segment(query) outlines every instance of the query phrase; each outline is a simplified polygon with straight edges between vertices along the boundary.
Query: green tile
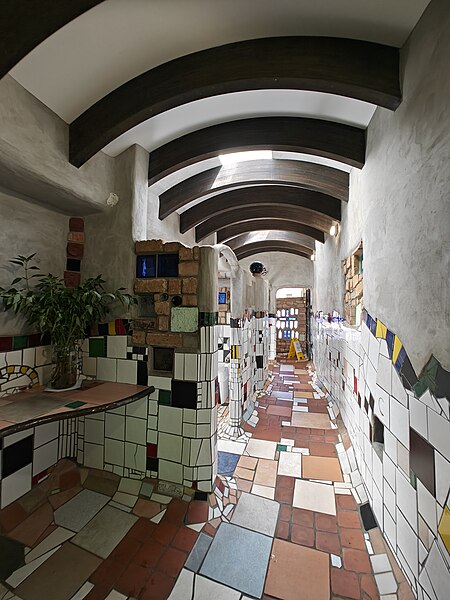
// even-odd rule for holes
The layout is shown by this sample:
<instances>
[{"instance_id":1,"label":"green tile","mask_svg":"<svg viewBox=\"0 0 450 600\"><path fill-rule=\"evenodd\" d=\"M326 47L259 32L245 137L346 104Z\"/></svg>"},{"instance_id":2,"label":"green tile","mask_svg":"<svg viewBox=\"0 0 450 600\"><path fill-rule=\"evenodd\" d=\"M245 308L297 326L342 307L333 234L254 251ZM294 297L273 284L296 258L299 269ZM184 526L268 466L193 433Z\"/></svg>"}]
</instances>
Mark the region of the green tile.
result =
<instances>
[{"instance_id":1,"label":"green tile","mask_svg":"<svg viewBox=\"0 0 450 600\"><path fill-rule=\"evenodd\" d=\"M89 338L89 357L106 357L106 341L104 337L99 338Z\"/></svg>"},{"instance_id":2,"label":"green tile","mask_svg":"<svg viewBox=\"0 0 450 600\"><path fill-rule=\"evenodd\" d=\"M159 390L159 404L161 404L170 406L171 404L171 391L165 390Z\"/></svg>"},{"instance_id":3,"label":"green tile","mask_svg":"<svg viewBox=\"0 0 450 600\"><path fill-rule=\"evenodd\" d=\"M198 329L198 308L194 307L175 307L171 309L171 332L196 332Z\"/></svg>"},{"instance_id":4,"label":"green tile","mask_svg":"<svg viewBox=\"0 0 450 600\"><path fill-rule=\"evenodd\" d=\"M279 444L277 444L277 451L287 451L287 445Z\"/></svg>"},{"instance_id":5,"label":"green tile","mask_svg":"<svg viewBox=\"0 0 450 600\"><path fill-rule=\"evenodd\" d=\"M28 341L28 336L14 336L13 339L13 350L19 350L27 347Z\"/></svg>"},{"instance_id":6,"label":"green tile","mask_svg":"<svg viewBox=\"0 0 450 600\"><path fill-rule=\"evenodd\" d=\"M66 407L74 409L79 408L79 407L84 405L88 403L80 401L79 401L74 401L74 402L67 404Z\"/></svg>"}]
</instances>

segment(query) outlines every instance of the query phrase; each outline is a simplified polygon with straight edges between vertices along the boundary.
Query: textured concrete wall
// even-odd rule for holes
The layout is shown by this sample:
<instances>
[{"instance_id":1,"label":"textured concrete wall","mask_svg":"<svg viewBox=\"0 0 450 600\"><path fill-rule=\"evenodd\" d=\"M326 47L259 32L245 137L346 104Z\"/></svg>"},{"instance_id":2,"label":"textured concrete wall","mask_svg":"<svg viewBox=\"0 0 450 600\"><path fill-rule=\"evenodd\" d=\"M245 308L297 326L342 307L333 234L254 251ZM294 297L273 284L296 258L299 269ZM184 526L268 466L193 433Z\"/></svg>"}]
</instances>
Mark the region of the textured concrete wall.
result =
<instances>
[{"instance_id":1,"label":"textured concrete wall","mask_svg":"<svg viewBox=\"0 0 450 600\"><path fill-rule=\"evenodd\" d=\"M159 218L159 196L150 192L148 193L147 216L147 239L161 239L168 242L173 241L178 241L189 247L196 246L194 229L185 234L181 234L179 230L179 214L173 214L162 221Z\"/></svg>"},{"instance_id":2,"label":"textured concrete wall","mask_svg":"<svg viewBox=\"0 0 450 600\"><path fill-rule=\"evenodd\" d=\"M0 193L0 286L7 287L16 276L18 267L7 262L19 254L28 255L37 252L37 264L44 273L52 272L53 275L62 276L64 271L66 253L65 249L68 229L68 217L51 211L22 200ZM35 333L19 318L15 318L13 314L0 312L0 335L17 335L21 333Z\"/></svg>"},{"instance_id":3,"label":"textured concrete wall","mask_svg":"<svg viewBox=\"0 0 450 600\"><path fill-rule=\"evenodd\" d=\"M198 307L200 312L216 312L218 309L218 262L219 254L217 249L213 247L200 247L200 262L198 282Z\"/></svg>"},{"instance_id":4,"label":"textured concrete wall","mask_svg":"<svg viewBox=\"0 0 450 600\"><path fill-rule=\"evenodd\" d=\"M241 266L248 272L251 263L257 261L262 262L268 271L268 273L265 277L275 291L280 288L285 287L302 287L311 288L313 285L313 261L290 254L278 252L269 252L253 256L240 261Z\"/></svg>"},{"instance_id":5,"label":"textured concrete wall","mask_svg":"<svg viewBox=\"0 0 450 600\"><path fill-rule=\"evenodd\" d=\"M0 82L0 188L4 191L58 210L67 214L87 214L102 209L110 192L114 192L114 159L100 152L79 170L68 162L69 128L67 124L15 81L12 77L6 76Z\"/></svg>"},{"instance_id":6,"label":"textured concrete wall","mask_svg":"<svg viewBox=\"0 0 450 600\"><path fill-rule=\"evenodd\" d=\"M315 308L327 311L334 309L342 311L342 291L343 277L340 261L348 256L362 238L364 246L364 303L370 314L380 319L400 337L417 372L421 369L432 353L440 360L445 368L450 368L450 345L448 341L448 329L450 324L449 295L449 260L450 184L448 167L450 150L450 79L448 75L448 58L450 54L450 13L447 0L433 0L401 52L402 66L403 102L395 113L378 108L368 128L366 164L362 171L352 170L350 186L350 199L343 215L343 226L339 239L329 239L322 248L318 243L315 279Z\"/></svg>"}]
</instances>

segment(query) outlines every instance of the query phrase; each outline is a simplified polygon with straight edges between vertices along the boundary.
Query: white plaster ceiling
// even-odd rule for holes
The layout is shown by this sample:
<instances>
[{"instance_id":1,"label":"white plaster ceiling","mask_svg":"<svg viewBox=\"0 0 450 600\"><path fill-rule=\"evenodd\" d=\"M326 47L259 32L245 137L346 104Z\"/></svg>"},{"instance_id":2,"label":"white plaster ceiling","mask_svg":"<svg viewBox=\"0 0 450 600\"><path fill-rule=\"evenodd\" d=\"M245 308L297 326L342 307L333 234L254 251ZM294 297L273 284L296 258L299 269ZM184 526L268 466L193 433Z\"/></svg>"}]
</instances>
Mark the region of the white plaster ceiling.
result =
<instances>
[{"instance_id":1,"label":"white plaster ceiling","mask_svg":"<svg viewBox=\"0 0 450 600\"><path fill-rule=\"evenodd\" d=\"M353 38L388 44L401 47L419 19L429 0L273 0L106 0L57 31L29 54L11 71L11 75L23 86L67 122L70 122L96 101L123 83L155 66L177 57L196 51L223 44L252 38L293 35L317 35Z\"/></svg>"}]
</instances>

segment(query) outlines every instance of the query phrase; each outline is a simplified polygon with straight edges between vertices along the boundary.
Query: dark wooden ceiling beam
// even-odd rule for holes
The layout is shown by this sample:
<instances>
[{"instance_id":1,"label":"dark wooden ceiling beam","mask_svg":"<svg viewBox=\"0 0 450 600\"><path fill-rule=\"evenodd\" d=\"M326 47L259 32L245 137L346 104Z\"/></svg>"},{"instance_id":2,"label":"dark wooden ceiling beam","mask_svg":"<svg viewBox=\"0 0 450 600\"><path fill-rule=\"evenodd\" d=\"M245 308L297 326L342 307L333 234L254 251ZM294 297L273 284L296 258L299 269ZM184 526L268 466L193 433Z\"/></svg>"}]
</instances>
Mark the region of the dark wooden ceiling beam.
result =
<instances>
[{"instance_id":1,"label":"dark wooden ceiling beam","mask_svg":"<svg viewBox=\"0 0 450 600\"><path fill-rule=\"evenodd\" d=\"M7 74L14 66L43 41L62 27L91 8L101 3L104 0L78 0L74 1L50 0L2 0L0 7L0 78Z\"/></svg>"},{"instance_id":2,"label":"dark wooden ceiling beam","mask_svg":"<svg viewBox=\"0 0 450 600\"><path fill-rule=\"evenodd\" d=\"M283 242L285 241L294 243L304 247L309 252L314 252L315 246L313 239L304 235L296 233L284 231L272 231L259 238L253 234L257 233L259 232L251 232L237 236L227 242L227 245L234 250L234 249L247 244L268 241Z\"/></svg>"},{"instance_id":3,"label":"dark wooden ceiling beam","mask_svg":"<svg viewBox=\"0 0 450 600\"><path fill-rule=\"evenodd\" d=\"M389 46L351 39L319 37L291 37L287 36L242 41L196 52L162 64L125 83L98 101L75 120L70 127L70 162L79 167L110 142L133 127L158 114L181 105L204 98L230 93L252 90L277 89L309 90L345 96L395 110L401 102L401 92L399 80L399 49Z\"/></svg>"},{"instance_id":4,"label":"dark wooden ceiling beam","mask_svg":"<svg viewBox=\"0 0 450 600\"><path fill-rule=\"evenodd\" d=\"M260 117L226 122L201 129L176 139L151 152L149 164L149 185L183 168L224 154L252 150L269 150L309 154L335 160L362 169L365 159L365 130L360 128L324 120L299 117Z\"/></svg>"},{"instance_id":5,"label":"dark wooden ceiling beam","mask_svg":"<svg viewBox=\"0 0 450 600\"><path fill-rule=\"evenodd\" d=\"M283 252L293 254L305 258L310 259L312 253L304 251L300 246L286 242L272 242L259 242L252 244L248 244L234 250L238 261L256 254L271 252Z\"/></svg>"},{"instance_id":6,"label":"dark wooden ceiling beam","mask_svg":"<svg viewBox=\"0 0 450 600\"><path fill-rule=\"evenodd\" d=\"M303 208L293 207L285 207L281 216L279 207L269 205L264 207L257 206L253 206L242 208L238 208L232 211L217 215L201 223L195 229L196 241L199 242L209 235L224 229L234 224L250 221L254 221L254 230L258 231L258 219L264 220L272 218L295 222L309 226L324 232L328 232L334 220L325 215Z\"/></svg>"},{"instance_id":7,"label":"dark wooden ceiling beam","mask_svg":"<svg viewBox=\"0 0 450 600\"><path fill-rule=\"evenodd\" d=\"M260 207L261 213L265 212L266 207L276 207L279 212L278 218L283 219L285 214L285 209L295 208L301 208L320 213L335 220L341 220L341 203L337 199L322 193L300 188L294 188L286 186L266 185L268 186L257 186L228 191L213 197L198 204L180 215L180 232L184 233L208 219L233 211L238 208L243 209L253 207Z\"/></svg>"},{"instance_id":8,"label":"dark wooden ceiling beam","mask_svg":"<svg viewBox=\"0 0 450 600\"><path fill-rule=\"evenodd\" d=\"M275 184L308 189L321 192L337 198L343 201L348 201L349 187L349 174L344 171L323 165L299 160L291 160L276 159L266 160L245 161L228 167L217 167L202 172L179 183L160 195L160 203L159 218L163 219L192 202L201 199L210 193L256 185Z\"/></svg>"},{"instance_id":9,"label":"dark wooden ceiling beam","mask_svg":"<svg viewBox=\"0 0 450 600\"><path fill-rule=\"evenodd\" d=\"M242 234L258 231L266 231L270 230L279 231L288 231L298 233L323 243L325 239L325 235L323 231L295 222L273 218L269 219L258 219L256 222L252 220L233 224L224 229L217 232L217 242L228 244L230 240Z\"/></svg>"}]
</instances>

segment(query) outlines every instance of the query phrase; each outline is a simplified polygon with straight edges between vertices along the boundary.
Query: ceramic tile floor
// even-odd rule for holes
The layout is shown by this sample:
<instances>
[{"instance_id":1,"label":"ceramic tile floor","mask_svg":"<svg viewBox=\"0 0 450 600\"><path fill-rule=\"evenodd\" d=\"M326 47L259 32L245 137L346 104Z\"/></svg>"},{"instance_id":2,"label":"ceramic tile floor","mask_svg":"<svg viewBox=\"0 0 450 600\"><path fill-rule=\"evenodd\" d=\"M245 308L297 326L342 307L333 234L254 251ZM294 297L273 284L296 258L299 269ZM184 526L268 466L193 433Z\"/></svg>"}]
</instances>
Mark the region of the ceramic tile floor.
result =
<instances>
[{"instance_id":1,"label":"ceramic tile floor","mask_svg":"<svg viewBox=\"0 0 450 600\"><path fill-rule=\"evenodd\" d=\"M351 451L348 435L340 421L330 421L326 399L316 384L312 367L302 364L275 364L263 391L240 429L229 428L227 407L220 407L218 472L214 492L207 497L183 487L156 480L129 480L102 471L79 469L72 461L62 460L39 486L0 512L0 555L7 552L9 560L1 560L0 600L168 600L247 600L251 598L294 600L375 600L380 598L376 583L389 600L409 600L412 596L377 527L365 533L359 514L360 495L352 486L347 451Z\"/></svg>"}]
</instances>

